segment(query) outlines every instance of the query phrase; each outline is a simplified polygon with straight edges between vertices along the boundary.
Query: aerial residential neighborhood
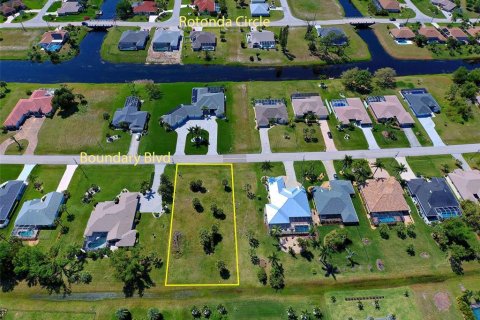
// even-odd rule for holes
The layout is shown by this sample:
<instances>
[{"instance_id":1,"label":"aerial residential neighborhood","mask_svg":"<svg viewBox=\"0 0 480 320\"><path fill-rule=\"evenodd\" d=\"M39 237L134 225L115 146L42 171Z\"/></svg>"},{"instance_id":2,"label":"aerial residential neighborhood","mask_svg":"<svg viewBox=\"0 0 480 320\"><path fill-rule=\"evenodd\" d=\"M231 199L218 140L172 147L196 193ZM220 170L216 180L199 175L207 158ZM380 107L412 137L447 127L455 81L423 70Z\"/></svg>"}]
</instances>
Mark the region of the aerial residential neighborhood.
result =
<instances>
[{"instance_id":1,"label":"aerial residential neighborhood","mask_svg":"<svg viewBox=\"0 0 480 320\"><path fill-rule=\"evenodd\" d=\"M97 320L221 319L352 320L480 320L480 5L479 1L421 0L296 0L4 0L0 4L0 319Z\"/></svg>"}]
</instances>

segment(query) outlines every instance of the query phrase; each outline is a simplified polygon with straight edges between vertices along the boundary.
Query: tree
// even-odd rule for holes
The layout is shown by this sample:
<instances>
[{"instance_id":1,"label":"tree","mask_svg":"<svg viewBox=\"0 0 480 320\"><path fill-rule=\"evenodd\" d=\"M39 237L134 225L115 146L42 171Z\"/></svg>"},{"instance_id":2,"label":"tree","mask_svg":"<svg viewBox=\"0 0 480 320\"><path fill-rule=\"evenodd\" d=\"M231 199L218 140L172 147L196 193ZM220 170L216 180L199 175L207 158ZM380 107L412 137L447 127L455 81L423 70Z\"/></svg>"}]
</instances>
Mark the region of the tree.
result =
<instances>
[{"instance_id":1,"label":"tree","mask_svg":"<svg viewBox=\"0 0 480 320\"><path fill-rule=\"evenodd\" d=\"M199 318L201 317L201 313L199 309L195 306L193 306L191 310L191 315L192 313L193 318Z\"/></svg>"},{"instance_id":2,"label":"tree","mask_svg":"<svg viewBox=\"0 0 480 320\"><path fill-rule=\"evenodd\" d=\"M12 241L0 241L0 284L3 292L11 291L17 284L16 274L15 270L14 257L17 256L19 251L22 246L22 241L16 239Z\"/></svg>"},{"instance_id":3,"label":"tree","mask_svg":"<svg viewBox=\"0 0 480 320\"><path fill-rule=\"evenodd\" d=\"M380 224L378 228L380 235L383 239L389 239L389 229L388 225L384 224Z\"/></svg>"},{"instance_id":4,"label":"tree","mask_svg":"<svg viewBox=\"0 0 480 320\"><path fill-rule=\"evenodd\" d=\"M344 159L342 161L342 166L343 164L342 170L344 170L348 168L352 165L353 161L353 160L352 156L346 155L345 155Z\"/></svg>"},{"instance_id":5,"label":"tree","mask_svg":"<svg viewBox=\"0 0 480 320\"><path fill-rule=\"evenodd\" d=\"M475 233L479 234L480 232L480 205L470 200L465 200L461 202L462 214L463 212L462 218L466 225L473 229Z\"/></svg>"},{"instance_id":6,"label":"tree","mask_svg":"<svg viewBox=\"0 0 480 320\"><path fill-rule=\"evenodd\" d=\"M270 161L264 161L261 166L261 170L266 173L266 172L270 172L272 170L273 166Z\"/></svg>"},{"instance_id":7,"label":"tree","mask_svg":"<svg viewBox=\"0 0 480 320\"><path fill-rule=\"evenodd\" d=\"M346 89L360 93L364 94L366 93L370 93L372 89L372 74L367 70L361 70L357 67L343 72L341 76L342 82Z\"/></svg>"},{"instance_id":8,"label":"tree","mask_svg":"<svg viewBox=\"0 0 480 320\"><path fill-rule=\"evenodd\" d=\"M117 320L128 320L132 319L132 317L130 311L126 308L120 308L115 312L115 316Z\"/></svg>"},{"instance_id":9,"label":"tree","mask_svg":"<svg viewBox=\"0 0 480 320\"><path fill-rule=\"evenodd\" d=\"M120 19L125 20L133 16L133 9L131 3L127 0L120 0L117 5L116 10L116 14Z\"/></svg>"},{"instance_id":10,"label":"tree","mask_svg":"<svg viewBox=\"0 0 480 320\"><path fill-rule=\"evenodd\" d=\"M67 112L71 112L76 111L78 104L76 100L76 96L68 86L64 85L54 91L54 95L52 99L52 104L53 110L59 110Z\"/></svg>"},{"instance_id":11,"label":"tree","mask_svg":"<svg viewBox=\"0 0 480 320\"><path fill-rule=\"evenodd\" d=\"M157 100L161 98L162 97L162 93L160 89L160 86L152 83L148 83L145 87L146 90L149 96L150 100Z\"/></svg>"},{"instance_id":12,"label":"tree","mask_svg":"<svg viewBox=\"0 0 480 320\"><path fill-rule=\"evenodd\" d=\"M279 39L280 45L282 49L282 52L286 53L286 47L287 49L288 41L289 27L287 24L287 26L280 28Z\"/></svg>"},{"instance_id":13,"label":"tree","mask_svg":"<svg viewBox=\"0 0 480 320\"><path fill-rule=\"evenodd\" d=\"M377 70L374 74L375 81L377 85L381 88L394 88L395 86L395 82L396 72L393 68L387 67L386 68L382 68Z\"/></svg>"},{"instance_id":14,"label":"tree","mask_svg":"<svg viewBox=\"0 0 480 320\"><path fill-rule=\"evenodd\" d=\"M401 163L399 163L399 164L395 166L394 170L396 171L399 176L403 173L407 172L408 170L405 164Z\"/></svg>"},{"instance_id":15,"label":"tree","mask_svg":"<svg viewBox=\"0 0 480 320\"><path fill-rule=\"evenodd\" d=\"M287 310L287 318L290 320L296 320L297 318L296 314L293 308L290 306Z\"/></svg>"},{"instance_id":16,"label":"tree","mask_svg":"<svg viewBox=\"0 0 480 320\"><path fill-rule=\"evenodd\" d=\"M193 198L192 200L192 204L194 208L197 212L203 212L203 207L199 199L197 198Z\"/></svg>"},{"instance_id":17,"label":"tree","mask_svg":"<svg viewBox=\"0 0 480 320\"><path fill-rule=\"evenodd\" d=\"M159 320L163 319L163 317L158 308L149 308L147 312L147 316L148 320Z\"/></svg>"},{"instance_id":18,"label":"tree","mask_svg":"<svg viewBox=\"0 0 480 320\"><path fill-rule=\"evenodd\" d=\"M383 169L385 169L385 164L379 159L377 159L372 165L375 169L375 170L373 174L374 176L377 171L379 168L382 172Z\"/></svg>"},{"instance_id":19,"label":"tree","mask_svg":"<svg viewBox=\"0 0 480 320\"><path fill-rule=\"evenodd\" d=\"M317 319L321 319L323 318L323 314L320 308L318 307L314 307L313 310L313 316Z\"/></svg>"},{"instance_id":20,"label":"tree","mask_svg":"<svg viewBox=\"0 0 480 320\"><path fill-rule=\"evenodd\" d=\"M341 229L335 229L329 232L324 238L324 245L328 247L334 251L339 251L343 249L348 239L348 232L343 228Z\"/></svg>"},{"instance_id":21,"label":"tree","mask_svg":"<svg viewBox=\"0 0 480 320\"><path fill-rule=\"evenodd\" d=\"M354 251L347 248L346 247L346 251L347 253L346 258L348 261L350 266L354 268L355 262L353 258L356 254Z\"/></svg>"},{"instance_id":22,"label":"tree","mask_svg":"<svg viewBox=\"0 0 480 320\"><path fill-rule=\"evenodd\" d=\"M413 244L409 244L406 249L406 251L410 256L414 256L415 254L415 250Z\"/></svg>"},{"instance_id":23,"label":"tree","mask_svg":"<svg viewBox=\"0 0 480 320\"><path fill-rule=\"evenodd\" d=\"M463 66L462 66L457 69L457 70L453 72L452 77L453 82L454 82L457 84L462 84L466 81L467 81L469 74L469 72L467 68Z\"/></svg>"},{"instance_id":24,"label":"tree","mask_svg":"<svg viewBox=\"0 0 480 320\"><path fill-rule=\"evenodd\" d=\"M263 283L261 284L266 285L267 281L267 274L265 270L265 269L260 267L257 272L257 277L260 283Z\"/></svg>"},{"instance_id":25,"label":"tree","mask_svg":"<svg viewBox=\"0 0 480 320\"><path fill-rule=\"evenodd\" d=\"M158 191L162 197L162 201L164 201L170 204L173 200L174 185L173 184L170 180L167 175L163 174L162 174L160 178L160 186Z\"/></svg>"}]
</instances>

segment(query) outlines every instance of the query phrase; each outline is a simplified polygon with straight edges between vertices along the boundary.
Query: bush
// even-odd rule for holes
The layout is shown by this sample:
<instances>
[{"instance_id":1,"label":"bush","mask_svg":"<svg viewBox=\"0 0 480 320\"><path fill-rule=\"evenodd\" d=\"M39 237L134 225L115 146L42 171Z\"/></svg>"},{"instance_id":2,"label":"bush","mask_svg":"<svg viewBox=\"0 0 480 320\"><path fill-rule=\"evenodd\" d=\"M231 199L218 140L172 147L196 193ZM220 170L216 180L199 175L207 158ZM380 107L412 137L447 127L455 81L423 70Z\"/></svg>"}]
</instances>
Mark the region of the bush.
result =
<instances>
[{"instance_id":1,"label":"bush","mask_svg":"<svg viewBox=\"0 0 480 320\"><path fill-rule=\"evenodd\" d=\"M115 318L118 320L128 320L132 319L132 317L130 311L126 308L119 308L115 313Z\"/></svg>"},{"instance_id":2,"label":"bush","mask_svg":"<svg viewBox=\"0 0 480 320\"><path fill-rule=\"evenodd\" d=\"M264 285L266 285L268 278L267 280L267 275L265 269L260 267L257 273L257 277L260 283Z\"/></svg>"},{"instance_id":3,"label":"bush","mask_svg":"<svg viewBox=\"0 0 480 320\"><path fill-rule=\"evenodd\" d=\"M389 239L389 229L388 225L384 224L380 224L380 226L378 228L380 235L384 240Z\"/></svg>"}]
</instances>

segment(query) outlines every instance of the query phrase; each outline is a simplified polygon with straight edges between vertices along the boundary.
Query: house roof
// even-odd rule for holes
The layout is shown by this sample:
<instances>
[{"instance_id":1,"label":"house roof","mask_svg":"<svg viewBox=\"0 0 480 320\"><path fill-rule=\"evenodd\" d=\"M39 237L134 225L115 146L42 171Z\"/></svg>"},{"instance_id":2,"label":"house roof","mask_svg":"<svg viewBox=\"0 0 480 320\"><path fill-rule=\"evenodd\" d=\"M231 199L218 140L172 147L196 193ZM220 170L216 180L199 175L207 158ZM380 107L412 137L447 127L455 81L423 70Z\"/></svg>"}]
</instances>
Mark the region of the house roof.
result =
<instances>
[{"instance_id":1,"label":"house roof","mask_svg":"<svg viewBox=\"0 0 480 320\"><path fill-rule=\"evenodd\" d=\"M291 95L293 111L296 116L303 116L310 112L314 114L319 117L328 115L328 111L323 102L321 97L315 93L297 93Z\"/></svg>"},{"instance_id":2,"label":"house roof","mask_svg":"<svg viewBox=\"0 0 480 320\"><path fill-rule=\"evenodd\" d=\"M256 100L254 107L256 121L258 126L265 126L269 125L271 119L278 119L284 122L288 122L288 114L285 103L280 100Z\"/></svg>"},{"instance_id":3,"label":"house roof","mask_svg":"<svg viewBox=\"0 0 480 320\"><path fill-rule=\"evenodd\" d=\"M47 227L54 225L54 222L58 215L60 207L64 201L64 197L63 193L57 192L51 192L39 199L35 199L24 202L22 207L18 214L15 222L15 226L24 226Z\"/></svg>"},{"instance_id":4,"label":"house roof","mask_svg":"<svg viewBox=\"0 0 480 320\"><path fill-rule=\"evenodd\" d=\"M332 215L341 215L343 223L355 223L359 222L353 203L351 199L351 195L355 194L352 183L347 180L331 180L327 185L320 187L314 187L312 191L313 198L315 205L315 207L319 215L329 216Z\"/></svg>"},{"instance_id":5,"label":"house roof","mask_svg":"<svg viewBox=\"0 0 480 320\"><path fill-rule=\"evenodd\" d=\"M414 111L417 116L421 115L426 116L424 115L429 115L433 112L440 112L441 109L437 102L434 98L426 89L422 88L412 89L401 90L402 95L406 99L410 106Z\"/></svg>"},{"instance_id":6,"label":"house roof","mask_svg":"<svg viewBox=\"0 0 480 320\"><path fill-rule=\"evenodd\" d=\"M128 123L130 130L143 130L147 121L148 116L148 112L144 111L139 111L140 101L137 97L129 96L131 97L127 97L124 107L115 111L112 121L112 125L119 127L122 122Z\"/></svg>"},{"instance_id":7,"label":"house roof","mask_svg":"<svg viewBox=\"0 0 480 320\"><path fill-rule=\"evenodd\" d=\"M463 30L458 27L452 27L454 28L449 28L447 29L452 37L456 38L457 39L463 39L468 38L468 36Z\"/></svg>"},{"instance_id":8,"label":"house roof","mask_svg":"<svg viewBox=\"0 0 480 320\"><path fill-rule=\"evenodd\" d=\"M455 169L454 171L448 174L449 179L450 179L455 187L462 198L466 200L479 201L480 197L480 170L472 170L466 171L459 169Z\"/></svg>"},{"instance_id":9,"label":"house roof","mask_svg":"<svg viewBox=\"0 0 480 320\"><path fill-rule=\"evenodd\" d=\"M459 208L459 204L450 188L449 188L445 178L437 178L435 177L428 181L424 179L413 179L407 182L407 186L410 192L417 200L422 208L424 213L428 216L437 216L439 215L436 209L447 208Z\"/></svg>"},{"instance_id":10,"label":"house roof","mask_svg":"<svg viewBox=\"0 0 480 320\"><path fill-rule=\"evenodd\" d=\"M18 9L22 9L26 7L25 6L24 3L20 0L9 0L0 4L0 13L1 11L3 15L9 15L13 13L17 12Z\"/></svg>"},{"instance_id":11,"label":"house roof","mask_svg":"<svg viewBox=\"0 0 480 320\"><path fill-rule=\"evenodd\" d=\"M360 191L363 197L367 209L369 213L388 212L409 211L410 209L403 195L403 190L399 182L392 176L385 179L368 179L364 185L360 187Z\"/></svg>"},{"instance_id":12,"label":"house roof","mask_svg":"<svg viewBox=\"0 0 480 320\"><path fill-rule=\"evenodd\" d=\"M67 31L63 30L60 30L56 31L49 31L44 33L40 42L38 43L43 44L49 44L55 41L59 41L63 42L68 36L69 34Z\"/></svg>"},{"instance_id":13,"label":"house roof","mask_svg":"<svg viewBox=\"0 0 480 320\"><path fill-rule=\"evenodd\" d=\"M118 241L115 245L119 247L124 246L132 246L135 244L136 236L136 230L133 230L133 224L139 201L139 194L134 192L124 192L119 195L119 201L116 205L114 201L99 202L92 212L88 221L87 226L84 232L84 236L87 237L91 236L95 233L107 233L107 241Z\"/></svg>"},{"instance_id":14,"label":"house roof","mask_svg":"<svg viewBox=\"0 0 480 320\"><path fill-rule=\"evenodd\" d=\"M394 0L378 0L378 2L380 5L384 10L395 11L395 10L398 11L400 10L400 5L398 1Z\"/></svg>"},{"instance_id":15,"label":"house roof","mask_svg":"<svg viewBox=\"0 0 480 320\"><path fill-rule=\"evenodd\" d=\"M285 184L284 177L270 177L268 180L268 184L270 203L265 205L265 210L267 218L267 222L269 225L280 224L289 224L291 218L307 218L311 217L311 213L306 192L304 188L300 186L292 188L286 188Z\"/></svg>"},{"instance_id":16,"label":"house roof","mask_svg":"<svg viewBox=\"0 0 480 320\"><path fill-rule=\"evenodd\" d=\"M143 46L146 42L149 36L149 32L144 30L137 30L139 31L131 30L127 30L122 33L122 34L119 41L119 44L130 44L134 43L137 46Z\"/></svg>"},{"instance_id":17,"label":"house roof","mask_svg":"<svg viewBox=\"0 0 480 320\"><path fill-rule=\"evenodd\" d=\"M315 26L316 29L318 37L323 38L330 35L335 35L337 39L334 39L334 44L338 45L342 45L346 43L348 37L343 29L336 27L327 27Z\"/></svg>"},{"instance_id":18,"label":"house roof","mask_svg":"<svg viewBox=\"0 0 480 320\"><path fill-rule=\"evenodd\" d=\"M333 109L339 121L343 124L347 124L351 121L359 121L363 124L372 124L372 122L363 103L360 98L348 98L343 100L346 105L340 106L333 105Z\"/></svg>"},{"instance_id":19,"label":"house roof","mask_svg":"<svg viewBox=\"0 0 480 320\"><path fill-rule=\"evenodd\" d=\"M155 2L156 1L142 1L133 5L133 11L135 14L142 13L156 13L158 10L158 8Z\"/></svg>"},{"instance_id":20,"label":"house roof","mask_svg":"<svg viewBox=\"0 0 480 320\"><path fill-rule=\"evenodd\" d=\"M480 32L480 27L478 26L474 27L469 27L471 28L467 29L467 33L471 35L472 37L476 37Z\"/></svg>"},{"instance_id":21,"label":"house roof","mask_svg":"<svg viewBox=\"0 0 480 320\"><path fill-rule=\"evenodd\" d=\"M62 2L62 4L60 8L57 11L58 14L62 14L77 13L81 10L82 6L77 2L75 1L73 2Z\"/></svg>"},{"instance_id":22,"label":"house roof","mask_svg":"<svg viewBox=\"0 0 480 320\"><path fill-rule=\"evenodd\" d=\"M377 119L387 119L396 118L400 125L414 124L414 120L410 113L406 111L397 96L393 95L387 95L389 96L378 97L374 97L380 99L374 99L380 101L370 101L369 105L372 111ZM369 101L369 98L366 99Z\"/></svg>"},{"instance_id":23,"label":"house roof","mask_svg":"<svg viewBox=\"0 0 480 320\"><path fill-rule=\"evenodd\" d=\"M195 0L194 3L194 5L198 7L199 12L204 12L206 11L211 12L216 12L215 0Z\"/></svg>"},{"instance_id":24,"label":"house roof","mask_svg":"<svg viewBox=\"0 0 480 320\"><path fill-rule=\"evenodd\" d=\"M250 12L252 16L257 15L269 15L269 7L267 3L250 3Z\"/></svg>"},{"instance_id":25,"label":"house roof","mask_svg":"<svg viewBox=\"0 0 480 320\"><path fill-rule=\"evenodd\" d=\"M216 43L216 35L212 33L208 32L198 31L194 31L190 33L190 39L192 43L192 47L193 49L197 49L201 48L203 44L211 44Z\"/></svg>"},{"instance_id":26,"label":"house roof","mask_svg":"<svg viewBox=\"0 0 480 320\"><path fill-rule=\"evenodd\" d=\"M446 38L434 27L426 26L428 27L422 26L418 31L419 34L424 36L430 40L434 39L440 41L446 41Z\"/></svg>"},{"instance_id":27,"label":"house roof","mask_svg":"<svg viewBox=\"0 0 480 320\"><path fill-rule=\"evenodd\" d=\"M167 43L171 46L176 46L178 43L179 39L182 35L182 32L178 30L163 30L159 29L157 30L156 30L153 38L152 43L156 44L160 44Z\"/></svg>"},{"instance_id":28,"label":"house roof","mask_svg":"<svg viewBox=\"0 0 480 320\"><path fill-rule=\"evenodd\" d=\"M24 189L24 181L18 180L10 180L0 185L0 220L4 220L8 218L10 212L15 204L17 199L22 193Z\"/></svg>"},{"instance_id":29,"label":"house roof","mask_svg":"<svg viewBox=\"0 0 480 320\"><path fill-rule=\"evenodd\" d=\"M457 5L453 2L448 0L431 0L432 4L440 6L444 10L449 11L453 10L456 6Z\"/></svg>"},{"instance_id":30,"label":"house roof","mask_svg":"<svg viewBox=\"0 0 480 320\"><path fill-rule=\"evenodd\" d=\"M34 91L31 96L27 99L20 99L10 113L4 123L4 126L16 126L21 119L27 114L35 112L39 112L43 114L47 114L52 112L52 104L53 94L52 90L40 89Z\"/></svg>"},{"instance_id":31,"label":"house roof","mask_svg":"<svg viewBox=\"0 0 480 320\"><path fill-rule=\"evenodd\" d=\"M409 28L407 27L402 27L398 28L390 29L390 32L394 38L399 39L413 39L415 36L414 32Z\"/></svg>"},{"instance_id":32,"label":"house roof","mask_svg":"<svg viewBox=\"0 0 480 320\"><path fill-rule=\"evenodd\" d=\"M275 38L274 33L270 31L265 30L261 32L259 31L253 31L249 33L250 38L250 42L254 43L271 42L275 42Z\"/></svg>"}]
</instances>

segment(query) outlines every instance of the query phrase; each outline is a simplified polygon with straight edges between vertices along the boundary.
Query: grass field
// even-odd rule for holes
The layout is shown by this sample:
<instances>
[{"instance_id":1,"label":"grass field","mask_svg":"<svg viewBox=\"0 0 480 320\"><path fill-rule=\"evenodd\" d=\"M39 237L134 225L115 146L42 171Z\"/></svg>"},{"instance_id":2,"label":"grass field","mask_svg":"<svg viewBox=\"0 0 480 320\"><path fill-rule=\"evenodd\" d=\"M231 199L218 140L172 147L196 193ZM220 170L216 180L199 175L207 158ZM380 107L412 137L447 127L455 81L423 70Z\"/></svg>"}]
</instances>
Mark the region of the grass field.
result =
<instances>
[{"instance_id":1,"label":"grass field","mask_svg":"<svg viewBox=\"0 0 480 320\"><path fill-rule=\"evenodd\" d=\"M441 170L443 165L446 164L451 172L456 168L457 168L455 158L450 155L437 155L435 156L407 157L407 161L412 170L416 175L420 175L428 177L440 177L446 175Z\"/></svg>"},{"instance_id":2,"label":"grass field","mask_svg":"<svg viewBox=\"0 0 480 320\"><path fill-rule=\"evenodd\" d=\"M29 59L27 55L32 46L36 44L40 40L42 35L47 29L42 28L40 29L29 29L25 30L19 29L2 29L0 32L0 36L3 40L0 41L0 59L11 60L24 60Z\"/></svg>"},{"instance_id":3,"label":"grass field","mask_svg":"<svg viewBox=\"0 0 480 320\"><path fill-rule=\"evenodd\" d=\"M393 148L410 147L410 144L405 134L401 129L393 127L378 123L374 123L372 131L378 145L382 148ZM393 134L396 138L396 140L384 136L384 133Z\"/></svg>"},{"instance_id":4,"label":"grass field","mask_svg":"<svg viewBox=\"0 0 480 320\"><path fill-rule=\"evenodd\" d=\"M423 13L429 16L436 18L445 18L445 17L440 9L439 9L435 6L428 0L412 0L413 4Z\"/></svg>"},{"instance_id":5,"label":"grass field","mask_svg":"<svg viewBox=\"0 0 480 320\"><path fill-rule=\"evenodd\" d=\"M14 142L9 145L5 151L5 154L8 155L20 155L24 153L26 148L28 147L28 140L25 139L19 140L17 145L17 143ZM21 148L20 150L18 144L22 147Z\"/></svg>"},{"instance_id":6,"label":"grass field","mask_svg":"<svg viewBox=\"0 0 480 320\"><path fill-rule=\"evenodd\" d=\"M27 311L21 310L9 309L5 319L6 320L20 319L25 320L39 320L47 318L53 320L95 320L95 312L87 313L88 312L82 313L76 313L48 311Z\"/></svg>"},{"instance_id":7,"label":"grass field","mask_svg":"<svg viewBox=\"0 0 480 320\"><path fill-rule=\"evenodd\" d=\"M202 145L197 146L191 141L194 137L194 135L190 133L188 133L186 138L185 149L185 154L190 155L203 155L207 154L209 146L205 144L200 144ZM209 134L208 131L202 129L201 132L202 137L208 141Z\"/></svg>"},{"instance_id":8,"label":"grass field","mask_svg":"<svg viewBox=\"0 0 480 320\"><path fill-rule=\"evenodd\" d=\"M471 167L480 170L480 153L468 153L463 155L465 159Z\"/></svg>"},{"instance_id":9,"label":"grass field","mask_svg":"<svg viewBox=\"0 0 480 320\"><path fill-rule=\"evenodd\" d=\"M317 186L321 185L322 181L327 181L328 177L324 166L322 161L294 161L294 167L297 180L300 183L306 188L313 186ZM305 174L312 172L317 176L317 181L310 181L305 178Z\"/></svg>"},{"instance_id":10,"label":"grass field","mask_svg":"<svg viewBox=\"0 0 480 320\"><path fill-rule=\"evenodd\" d=\"M172 213L171 233L169 243L170 249L167 271L167 279L166 284L171 285L181 284L185 285L206 284L214 285L223 284L238 284L238 273L237 266L235 214L233 206L233 195L231 191L225 191L222 180L226 179L232 188L232 178L229 165L199 166L178 165L175 189L175 195ZM216 236L214 253L206 254L200 242L199 232L206 229L209 233L212 225L218 225L218 236ZM190 181L201 179L206 192L192 192L189 187ZM225 212L223 218L216 218L212 215L210 207L214 203ZM198 198L204 208L204 212L197 212L192 205L193 198ZM221 276L216 266L218 261L223 261L226 265L227 273ZM176 244L173 238L176 232L180 232L180 239Z\"/></svg>"},{"instance_id":11,"label":"grass field","mask_svg":"<svg viewBox=\"0 0 480 320\"><path fill-rule=\"evenodd\" d=\"M289 0L288 4L293 15L298 18L306 20L321 20L338 19L344 17L344 11L342 7L337 0L329 0L323 1L321 6L317 1L311 0L298 0L300 1Z\"/></svg>"},{"instance_id":12,"label":"grass field","mask_svg":"<svg viewBox=\"0 0 480 320\"><path fill-rule=\"evenodd\" d=\"M17 179L23 168L23 165L9 164L1 164L0 167L0 183L2 183L9 180L13 180Z\"/></svg>"},{"instance_id":13,"label":"grass field","mask_svg":"<svg viewBox=\"0 0 480 320\"><path fill-rule=\"evenodd\" d=\"M362 15L367 17L374 16L380 18L387 18L387 17L400 19L404 19L411 18L415 17L415 14L413 10L409 8L401 8L401 12L399 13L389 13L388 16L374 15L370 12L368 7L371 2L368 0L352 0L352 2L357 9L362 13Z\"/></svg>"},{"instance_id":14,"label":"grass field","mask_svg":"<svg viewBox=\"0 0 480 320\"><path fill-rule=\"evenodd\" d=\"M118 27L117 26L109 29L107 34L102 44L100 52L101 58L106 61L114 63L145 63L147 57L148 51L153 35L154 29L150 30L150 38L147 42L144 50L132 51L120 51L118 48L118 43L123 32L127 30L140 30L140 28Z\"/></svg>"}]
</instances>

